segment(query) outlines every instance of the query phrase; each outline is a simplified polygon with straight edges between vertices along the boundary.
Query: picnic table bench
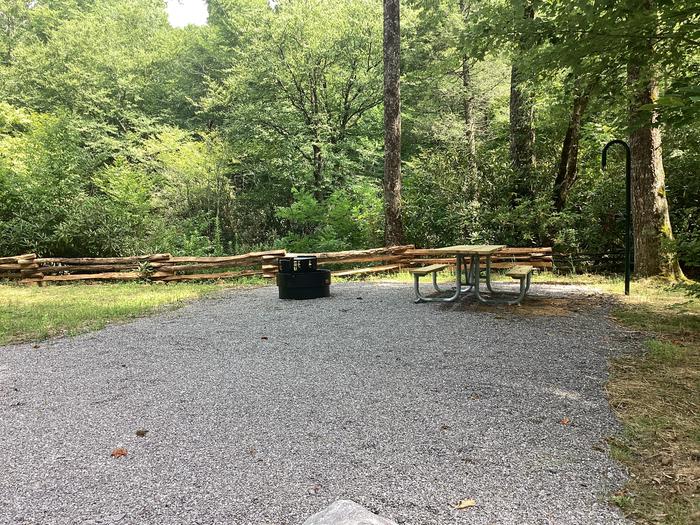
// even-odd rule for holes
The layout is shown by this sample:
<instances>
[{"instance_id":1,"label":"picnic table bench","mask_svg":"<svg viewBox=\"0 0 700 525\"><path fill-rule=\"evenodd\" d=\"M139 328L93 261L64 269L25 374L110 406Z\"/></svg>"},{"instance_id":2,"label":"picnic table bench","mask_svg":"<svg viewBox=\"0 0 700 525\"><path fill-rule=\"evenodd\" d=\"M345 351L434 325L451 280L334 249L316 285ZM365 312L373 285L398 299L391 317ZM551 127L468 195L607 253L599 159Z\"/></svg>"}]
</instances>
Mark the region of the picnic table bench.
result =
<instances>
[{"instance_id":1,"label":"picnic table bench","mask_svg":"<svg viewBox=\"0 0 700 525\"><path fill-rule=\"evenodd\" d=\"M491 283L491 256L506 247L503 245L458 245L433 250L437 254L454 255L456 260L455 272L456 276L454 293L450 296L434 297L428 297L423 295L420 290L420 278L431 274L434 289L438 292L442 292L437 283L437 273L447 268L448 264L434 264L409 270L414 276L414 289L416 296L415 303L428 302L455 302L463 295L471 293L481 302L485 304L520 304L528 292L534 267L527 265L518 265L508 270L505 274L520 281L520 288L518 296L514 300L501 299L497 297L487 299L481 295L481 272L480 261L483 256L486 262L485 273L485 282L487 289L492 295L496 296ZM462 280L462 272L465 276L465 281Z\"/></svg>"}]
</instances>

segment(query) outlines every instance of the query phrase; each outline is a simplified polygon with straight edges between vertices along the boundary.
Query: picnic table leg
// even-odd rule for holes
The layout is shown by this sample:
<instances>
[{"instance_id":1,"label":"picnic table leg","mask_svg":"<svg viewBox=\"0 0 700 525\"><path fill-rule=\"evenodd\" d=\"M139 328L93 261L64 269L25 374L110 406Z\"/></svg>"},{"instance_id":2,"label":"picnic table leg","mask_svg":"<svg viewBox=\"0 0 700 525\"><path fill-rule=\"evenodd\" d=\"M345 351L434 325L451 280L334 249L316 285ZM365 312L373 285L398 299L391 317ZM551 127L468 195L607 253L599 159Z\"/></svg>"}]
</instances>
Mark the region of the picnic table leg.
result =
<instances>
[{"instance_id":1,"label":"picnic table leg","mask_svg":"<svg viewBox=\"0 0 700 525\"><path fill-rule=\"evenodd\" d=\"M487 255L486 258L486 284L488 289L491 293L495 293L494 292L491 285L491 278L490 274L491 268L491 255Z\"/></svg>"},{"instance_id":2,"label":"picnic table leg","mask_svg":"<svg viewBox=\"0 0 700 525\"><path fill-rule=\"evenodd\" d=\"M472 269L471 265L464 256L457 256L456 260L458 268L460 265L464 268L465 282L463 284L460 278L461 289L461 293L467 293L472 290L474 281L472 273Z\"/></svg>"},{"instance_id":3,"label":"picnic table leg","mask_svg":"<svg viewBox=\"0 0 700 525\"><path fill-rule=\"evenodd\" d=\"M475 272L476 277L474 287L474 292L476 297L481 303L488 304L494 304L494 302L488 300L481 296L480 291L480 257L480 255L472 256L473 263L472 263L475 267ZM487 256L487 269L490 270L490 260ZM487 280L487 287L490 289L489 281ZM487 279L489 274L487 271Z\"/></svg>"},{"instance_id":4,"label":"picnic table leg","mask_svg":"<svg viewBox=\"0 0 700 525\"><path fill-rule=\"evenodd\" d=\"M434 289L438 292L442 292L443 290L438 286L437 281L437 272L433 272L432 275L432 281Z\"/></svg>"},{"instance_id":5,"label":"picnic table leg","mask_svg":"<svg viewBox=\"0 0 700 525\"><path fill-rule=\"evenodd\" d=\"M461 261L458 258L457 262L456 273L456 288L454 294L449 297L426 297L421 294L419 287L419 276L414 273L414 289L416 297L414 303L431 302L453 302L459 299L461 291L461 269L460 265ZM437 286L435 274L433 274L434 286Z\"/></svg>"},{"instance_id":6,"label":"picnic table leg","mask_svg":"<svg viewBox=\"0 0 700 525\"><path fill-rule=\"evenodd\" d=\"M486 301L481 297L480 292L480 255L471 256L472 262L471 264L473 269L473 274L475 278L474 281L474 293L477 299L482 302Z\"/></svg>"},{"instance_id":7,"label":"picnic table leg","mask_svg":"<svg viewBox=\"0 0 700 525\"><path fill-rule=\"evenodd\" d=\"M528 274L526 278L520 280L520 288L518 297L513 300L488 300L481 296L478 285L480 281L476 280L475 293L478 300L484 304L493 305L501 304L504 305L519 305L526 295L530 287L531 281L530 274ZM489 273L487 270L487 286L493 292L490 287L488 277ZM489 260L487 257L487 269L490 270ZM477 271L479 270L478 266L479 262L477 257L476 261L477 267Z\"/></svg>"}]
</instances>

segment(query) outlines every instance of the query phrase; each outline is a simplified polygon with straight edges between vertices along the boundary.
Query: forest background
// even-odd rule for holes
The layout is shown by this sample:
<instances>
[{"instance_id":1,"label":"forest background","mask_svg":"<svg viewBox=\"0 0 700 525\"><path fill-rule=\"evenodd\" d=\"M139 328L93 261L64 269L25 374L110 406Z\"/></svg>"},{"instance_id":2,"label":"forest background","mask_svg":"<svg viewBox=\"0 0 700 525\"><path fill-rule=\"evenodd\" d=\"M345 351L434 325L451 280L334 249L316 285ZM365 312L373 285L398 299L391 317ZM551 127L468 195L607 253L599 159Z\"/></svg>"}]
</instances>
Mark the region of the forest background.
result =
<instances>
[{"instance_id":1,"label":"forest background","mask_svg":"<svg viewBox=\"0 0 700 525\"><path fill-rule=\"evenodd\" d=\"M369 0L210 0L208 25L172 28L163 0L0 0L0 255L36 252L44 256L107 256L165 252L192 255L219 255L278 246L294 251L326 251L379 246L384 243L382 1ZM608 140L629 137L635 125L629 111L636 92L630 76L641 59L653 69L660 91L648 104L636 104L636 113L654 112L661 135L666 182L660 190L668 200L674 237L664 249L677 254L686 273L700 266L700 90L699 13L694 1L584 0L405 0L401 3L402 209L405 240L420 246L497 242L514 246L554 245L559 252L620 253L624 236L624 162L617 152L605 172L600 167L601 148Z\"/></svg>"}]
</instances>

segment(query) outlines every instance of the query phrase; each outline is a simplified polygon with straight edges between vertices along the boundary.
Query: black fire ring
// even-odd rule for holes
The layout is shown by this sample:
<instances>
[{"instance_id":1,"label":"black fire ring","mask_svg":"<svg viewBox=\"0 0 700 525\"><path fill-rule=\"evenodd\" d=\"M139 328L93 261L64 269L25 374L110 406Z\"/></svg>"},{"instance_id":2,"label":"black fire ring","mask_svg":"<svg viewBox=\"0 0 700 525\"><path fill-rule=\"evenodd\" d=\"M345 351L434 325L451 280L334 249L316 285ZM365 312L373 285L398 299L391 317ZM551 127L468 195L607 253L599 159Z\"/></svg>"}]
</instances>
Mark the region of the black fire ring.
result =
<instances>
[{"instance_id":1,"label":"black fire ring","mask_svg":"<svg viewBox=\"0 0 700 525\"><path fill-rule=\"evenodd\" d=\"M312 299L330 296L331 273L327 270L317 268L317 258L313 256L298 256L296 257L283 257L278 259L278 267L277 282L280 299Z\"/></svg>"}]
</instances>

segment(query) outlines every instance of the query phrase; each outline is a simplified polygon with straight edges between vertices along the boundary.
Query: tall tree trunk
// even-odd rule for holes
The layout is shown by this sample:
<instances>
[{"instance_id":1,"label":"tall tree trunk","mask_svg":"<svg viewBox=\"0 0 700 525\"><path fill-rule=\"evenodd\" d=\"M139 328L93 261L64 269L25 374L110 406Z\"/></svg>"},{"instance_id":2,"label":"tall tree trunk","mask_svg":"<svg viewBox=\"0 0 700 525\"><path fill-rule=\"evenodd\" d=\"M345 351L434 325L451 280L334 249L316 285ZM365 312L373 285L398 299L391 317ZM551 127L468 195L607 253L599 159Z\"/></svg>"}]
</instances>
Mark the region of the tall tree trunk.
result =
<instances>
[{"instance_id":1,"label":"tall tree trunk","mask_svg":"<svg viewBox=\"0 0 700 525\"><path fill-rule=\"evenodd\" d=\"M661 131L657 124L657 115L653 112L649 115L640 112L639 107L644 105L651 104L658 98L658 85L652 68L631 64L628 68L628 81L636 91L630 112L631 122L630 146L632 157L632 206L634 241L634 262L635 274L641 277L660 275L668 277L681 278L682 274L676 255L671 246L673 238L665 189L665 175L662 158Z\"/></svg>"},{"instance_id":2,"label":"tall tree trunk","mask_svg":"<svg viewBox=\"0 0 700 525\"><path fill-rule=\"evenodd\" d=\"M319 203L323 198L323 158L320 143L321 143L319 130L320 126L320 111L316 75L312 75L309 80L310 86L309 90L311 102L310 112L312 118L311 125L314 142L312 144L312 162L314 186L314 196Z\"/></svg>"},{"instance_id":3,"label":"tall tree trunk","mask_svg":"<svg viewBox=\"0 0 700 525\"><path fill-rule=\"evenodd\" d=\"M640 109L657 101L659 93L653 39L632 41L627 80L632 93L630 109L630 134L629 141L632 159L632 205L634 244L634 262L635 274L641 277L659 276L681 278L682 274L672 242L673 238L665 189L665 175L662 156L661 135L656 112ZM656 11L655 0L641 0L640 5L634 8L644 10L651 15ZM655 24L655 17L649 16L650 24Z\"/></svg>"},{"instance_id":4,"label":"tall tree trunk","mask_svg":"<svg viewBox=\"0 0 700 525\"><path fill-rule=\"evenodd\" d=\"M463 100L463 114L465 130L465 145L467 164L463 185L463 191L468 191L470 187L474 188L477 181L478 171L476 152L476 128L473 104L473 97L472 93L473 89L471 75L471 67L466 56L464 56L462 64Z\"/></svg>"},{"instance_id":5,"label":"tall tree trunk","mask_svg":"<svg viewBox=\"0 0 700 525\"><path fill-rule=\"evenodd\" d=\"M566 203L569 191L577 179L578 171L578 156L582 119L588 104L590 94L587 89L582 92L578 91L575 95L571 114L568 127L564 138L560 160L554 185L553 200L554 207L558 211L562 211Z\"/></svg>"},{"instance_id":6,"label":"tall tree trunk","mask_svg":"<svg viewBox=\"0 0 700 525\"><path fill-rule=\"evenodd\" d=\"M478 176L478 170L476 152L476 127L474 113L473 88L471 66L467 55L462 55L462 68L461 73L463 89L462 97L464 126L465 132L465 155L467 164L464 177L462 191L466 194L470 188L475 189ZM459 5L462 16L466 24L470 5L464 0L460 0Z\"/></svg>"},{"instance_id":7,"label":"tall tree trunk","mask_svg":"<svg viewBox=\"0 0 700 525\"><path fill-rule=\"evenodd\" d=\"M323 158L321 148L316 141L312 146L313 178L314 176L314 196L319 203L324 197L323 186Z\"/></svg>"},{"instance_id":8,"label":"tall tree trunk","mask_svg":"<svg viewBox=\"0 0 700 525\"><path fill-rule=\"evenodd\" d=\"M510 109L510 155L515 177L514 198L528 197L533 195L532 182L536 162L534 148L535 137L534 122L534 104L532 98L525 88L526 78L519 65L517 56L511 70ZM525 0L524 5L523 19L534 19L534 8L530 0ZM525 52L526 43L521 35L518 44L518 53Z\"/></svg>"},{"instance_id":9,"label":"tall tree trunk","mask_svg":"<svg viewBox=\"0 0 700 525\"><path fill-rule=\"evenodd\" d=\"M384 144L385 148L384 181L385 233L384 237L386 245L398 245L403 244L404 233L403 228L401 196L401 129L400 94L400 0L384 0L384 43L383 47L384 67Z\"/></svg>"}]
</instances>

